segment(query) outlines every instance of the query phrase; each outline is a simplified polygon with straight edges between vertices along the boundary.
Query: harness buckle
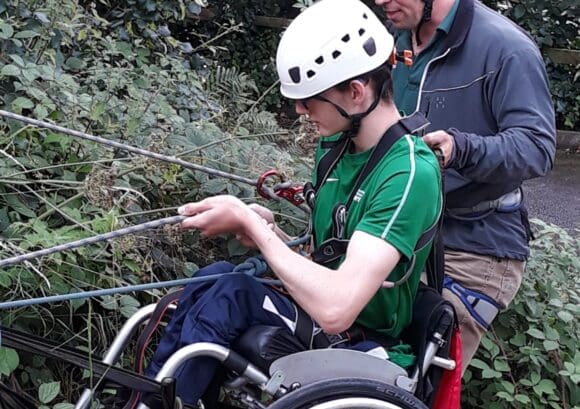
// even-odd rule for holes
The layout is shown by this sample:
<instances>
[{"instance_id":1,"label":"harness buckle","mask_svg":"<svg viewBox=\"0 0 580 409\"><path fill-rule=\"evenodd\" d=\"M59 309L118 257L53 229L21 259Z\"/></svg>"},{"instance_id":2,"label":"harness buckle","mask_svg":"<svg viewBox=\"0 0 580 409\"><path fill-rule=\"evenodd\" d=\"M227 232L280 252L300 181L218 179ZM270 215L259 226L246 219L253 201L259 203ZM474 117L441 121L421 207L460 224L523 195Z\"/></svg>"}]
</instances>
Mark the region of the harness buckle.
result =
<instances>
[{"instance_id":1,"label":"harness buckle","mask_svg":"<svg viewBox=\"0 0 580 409\"><path fill-rule=\"evenodd\" d=\"M257 191L260 196L267 199L273 199L282 198L290 202L294 205L299 206L304 203L303 188L301 185L293 184L287 182L284 176L276 169L271 169L260 175L257 181L256 186ZM265 186L266 180L276 178L280 181L271 188Z\"/></svg>"},{"instance_id":2,"label":"harness buckle","mask_svg":"<svg viewBox=\"0 0 580 409\"><path fill-rule=\"evenodd\" d=\"M347 210L345 204L337 204L333 210L333 236L338 239L344 239L345 228L347 215Z\"/></svg>"}]
</instances>

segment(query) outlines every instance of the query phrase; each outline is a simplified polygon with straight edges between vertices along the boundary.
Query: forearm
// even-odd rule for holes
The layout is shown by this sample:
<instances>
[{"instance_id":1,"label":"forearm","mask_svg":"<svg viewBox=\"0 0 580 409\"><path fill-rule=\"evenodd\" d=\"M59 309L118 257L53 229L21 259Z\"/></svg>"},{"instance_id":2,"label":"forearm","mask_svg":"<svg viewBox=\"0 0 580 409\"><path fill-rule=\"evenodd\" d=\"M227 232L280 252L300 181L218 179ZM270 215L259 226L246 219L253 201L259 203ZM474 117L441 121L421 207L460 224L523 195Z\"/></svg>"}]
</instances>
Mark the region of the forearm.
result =
<instances>
[{"instance_id":1,"label":"forearm","mask_svg":"<svg viewBox=\"0 0 580 409\"><path fill-rule=\"evenodd\" d=\"M455 169L465 177L476 182L487 183L497 183L498 181L515 180L521 181L544 175L552 168L555 146L552 135L548 134L548 129L541 134L535 130L520 128L512 128L492 136L483 136L470 133L465 133L455 129L449 131L455 142L455 152L448 167Z\"/></svg>"},{"instance_id":2,"label":"forearm","mask_svg":"<svg viewBox=\"0 0 580 409\"><path fill-rule=\"evenodd\" d=\"M279 238L275 232L267 228L255 218L251 217L246 220L246 233L254 241L271 268L282 282L285 288L299 305L317 322L325 329L333 329L336 320L342 320L347 311L351 311L353 289L354 284L347 281L344 273L339 270L333 270L317 264L293 251Z\"/></svg>"}]
</instances>

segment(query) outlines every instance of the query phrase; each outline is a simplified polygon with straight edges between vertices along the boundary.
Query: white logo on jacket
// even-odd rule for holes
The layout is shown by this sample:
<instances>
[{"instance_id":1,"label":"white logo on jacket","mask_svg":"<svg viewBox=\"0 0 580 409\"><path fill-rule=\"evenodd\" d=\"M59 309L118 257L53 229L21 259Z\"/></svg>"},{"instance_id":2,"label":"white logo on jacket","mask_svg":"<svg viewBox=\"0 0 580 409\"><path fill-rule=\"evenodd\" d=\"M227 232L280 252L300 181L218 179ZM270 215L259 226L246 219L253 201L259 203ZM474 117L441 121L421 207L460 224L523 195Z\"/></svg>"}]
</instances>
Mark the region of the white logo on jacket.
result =
<instances>
[{"instance_id":1,"label":"white logo on jacket","mask_svg":"<svg viewBox=\"0 0 580 409\"><path fill-rule=\"evenodd\" d=\"M359 189L356 194L354 198L353 197L353 201L358 202L364 197L365 193L366 192L360 189Z\"/></svg>"}]
</instances>

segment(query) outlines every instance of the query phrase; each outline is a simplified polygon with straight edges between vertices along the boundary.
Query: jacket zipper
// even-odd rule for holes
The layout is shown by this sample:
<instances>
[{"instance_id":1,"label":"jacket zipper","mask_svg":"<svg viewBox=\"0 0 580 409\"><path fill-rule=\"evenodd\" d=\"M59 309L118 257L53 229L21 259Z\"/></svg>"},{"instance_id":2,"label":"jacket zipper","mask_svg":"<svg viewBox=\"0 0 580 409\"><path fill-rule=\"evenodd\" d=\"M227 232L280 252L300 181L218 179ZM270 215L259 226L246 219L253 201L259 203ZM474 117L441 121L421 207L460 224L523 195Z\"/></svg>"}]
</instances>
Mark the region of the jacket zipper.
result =
<instances>
[{"instance_id":1,"label":"jacket zipper","mask_svg":"<svg viewBox=\"0 0 580 409\"><path fill-rule=\"evenodd\" d=\"M422 92L425 80L429 69L431 64L436 61L443 58L448 55L452 48L448 48L444 53L437 57L436 57L428 62L423 73L419 88L418 99L417 101L416 112L419 111L420 105L421 104Z\"/></svg>"}]
</instances>

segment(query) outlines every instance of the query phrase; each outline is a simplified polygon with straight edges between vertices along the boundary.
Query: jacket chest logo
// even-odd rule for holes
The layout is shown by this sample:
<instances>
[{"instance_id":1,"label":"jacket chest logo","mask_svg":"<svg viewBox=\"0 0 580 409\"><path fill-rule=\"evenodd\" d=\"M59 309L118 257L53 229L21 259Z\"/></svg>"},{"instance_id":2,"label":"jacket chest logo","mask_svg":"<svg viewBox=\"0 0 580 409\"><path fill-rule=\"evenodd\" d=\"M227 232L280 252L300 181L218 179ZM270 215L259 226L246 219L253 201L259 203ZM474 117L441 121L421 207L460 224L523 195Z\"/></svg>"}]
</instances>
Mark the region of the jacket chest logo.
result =
<instances>
[{"instance_id":1,"label":"jacket chest logo","mask_svg":"<svg viewBox=\"0 0 580 409\"><path fill-rule=\"evenodd\" d=\"M437 109L445 109L446 105L446 97L444 96L437 96L434 101L434 108Z\"/></svg>"}]
</instances>

